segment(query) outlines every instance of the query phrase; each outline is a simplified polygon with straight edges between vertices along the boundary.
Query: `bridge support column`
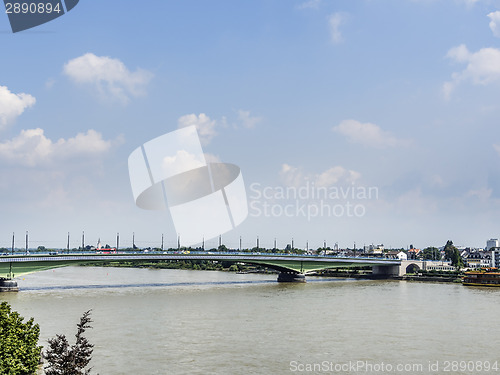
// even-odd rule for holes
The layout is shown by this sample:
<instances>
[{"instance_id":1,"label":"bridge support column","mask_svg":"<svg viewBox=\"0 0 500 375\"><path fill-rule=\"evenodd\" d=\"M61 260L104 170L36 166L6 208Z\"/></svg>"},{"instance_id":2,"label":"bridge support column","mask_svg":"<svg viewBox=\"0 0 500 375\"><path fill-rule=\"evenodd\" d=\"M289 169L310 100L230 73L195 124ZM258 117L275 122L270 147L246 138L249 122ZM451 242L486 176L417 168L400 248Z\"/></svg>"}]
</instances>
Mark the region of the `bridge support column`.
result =
<instances>
[{"instance_id":1,"label":"bridge support column","mask_svg":"<svg viewBox=\"0 0 500 375\"><path fill-rule=\"evenodd\" d=\"M17 282L15 280L3 278L0 278L0 292L15 292L19 291Z\"/></svg>"},{"instance_id":2,"label":"bridge support column","mask_svg":"<svg viewBox=\"0 0 500 375\"><path fill-rule=\"evenodd\" d=\"M305 275L300 273L288 272L281 272L278 276L277 281L280 282L300 282L304 283L306 282Z\"/></svg>"},{"instance_id":3,"label":"bridge support column","mask_svg":"<svg viewBox=\"0 0 500 375\"><path fill-rule=\"evenodd\" d=\"M384 277L388 278L401 275L400 274L400 266L398 265L390 266L392 265L386 266L378 265L372 267L372 275L378 277Z\"/></svg>"}]
</instances>

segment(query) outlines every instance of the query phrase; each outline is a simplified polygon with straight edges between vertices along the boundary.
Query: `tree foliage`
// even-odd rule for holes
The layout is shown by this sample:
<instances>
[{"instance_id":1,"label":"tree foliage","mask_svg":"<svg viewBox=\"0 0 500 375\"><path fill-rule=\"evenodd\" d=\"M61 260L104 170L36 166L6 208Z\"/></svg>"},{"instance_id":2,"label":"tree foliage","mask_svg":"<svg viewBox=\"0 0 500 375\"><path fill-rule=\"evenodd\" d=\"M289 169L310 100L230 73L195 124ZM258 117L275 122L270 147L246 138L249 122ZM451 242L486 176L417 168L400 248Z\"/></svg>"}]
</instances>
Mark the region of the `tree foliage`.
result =
<instances>
[{"instance_id":1,"label":"tree foliage","mask_svg":"<svg viewBox=\"0 0 500 375\"><path fill-rule=\"evenodd\" d=\"M35 374L40 360L42 346L37 346L40 332L38 324L34 324L33 318L24 323L24 318L20 316L18 312L12 311L10 305L5 301L0 304L0 373L6 375L22 375Z\"/></svg>"},{"instance_id":2,"label":"tree foliage","mask_svg":"<svg viewBox=\"0 0 500 375\"><path fill-rule=\"evenodd\" d=\"M88 328L92 328L89 323L93 322L90 317L91 310L84 313L77 325L76 342L73 346L70 346L65 335L56 335L56 337L48 340L49 346L44 356L48 363L48 367L45 368L45 375L83 375L90 374L90 369L85 369L92 359L93 345L83 335Z\"/></svg>"},{"instance_id":3,"label":"tree foliage","mask_svg":"<svg viewBox=\"0 0 500 375\"><path fill-rule=\"evenodd\" d=\"M441 260L441 254L438 248L434 247L428 247L423 250L423 259L426 260Z\"/></svg>"},{"instance_id":4,"label":"tree foliage","mask_svg":"<svg viewBox=\"0 0 500 375\"><path fill-rule=\"evenodd\" d=\"M464 265L463 260L458 249L454 246L452 241L448 240L446 244L444 249L445 253L445 259L451 261L452 266L456 267L458 269L462 268Z\"/></svg>"}]
</instances>

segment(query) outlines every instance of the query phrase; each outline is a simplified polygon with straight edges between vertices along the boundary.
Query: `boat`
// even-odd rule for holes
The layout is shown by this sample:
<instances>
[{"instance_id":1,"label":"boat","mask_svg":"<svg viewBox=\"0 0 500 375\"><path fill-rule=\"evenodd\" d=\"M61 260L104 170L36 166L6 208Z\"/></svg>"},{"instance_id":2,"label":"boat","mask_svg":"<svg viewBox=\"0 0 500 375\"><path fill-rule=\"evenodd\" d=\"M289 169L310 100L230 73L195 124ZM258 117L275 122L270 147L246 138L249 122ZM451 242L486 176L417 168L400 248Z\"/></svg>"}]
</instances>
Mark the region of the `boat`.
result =
<instances>
[{"instance_id":1,"label":"boat","mask_svg":"<svg viewBox=\"0 0 500 375\"><path fill-rule=\"evenodd\" d=\"M465 272L465 275L463 279L463 285L472 286L481 286L496 287L500 287L500 271L496 268L483 268L483 269Z\"/></svg>"}]
</instances>

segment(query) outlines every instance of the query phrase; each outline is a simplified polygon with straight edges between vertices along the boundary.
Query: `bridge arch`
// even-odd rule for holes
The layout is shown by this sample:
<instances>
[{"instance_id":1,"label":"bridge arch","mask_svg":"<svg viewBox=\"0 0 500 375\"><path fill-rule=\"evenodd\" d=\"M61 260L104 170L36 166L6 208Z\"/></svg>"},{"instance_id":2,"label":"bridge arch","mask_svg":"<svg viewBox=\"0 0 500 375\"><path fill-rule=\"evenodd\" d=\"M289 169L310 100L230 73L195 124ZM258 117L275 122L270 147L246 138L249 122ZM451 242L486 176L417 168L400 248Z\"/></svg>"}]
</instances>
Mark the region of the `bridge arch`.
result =
<instances>
[{"instance_id":1,"label":"bridge arch","mask_svg":"<svg viewBox=\"0 0 500 375\"><path fill-rule=\"evenodd\" d=\"M407 265L405 271L406 274L413 273L414 273L418 272L421 268L415 263L411 263Z\"/></svg>"}]
</instances>

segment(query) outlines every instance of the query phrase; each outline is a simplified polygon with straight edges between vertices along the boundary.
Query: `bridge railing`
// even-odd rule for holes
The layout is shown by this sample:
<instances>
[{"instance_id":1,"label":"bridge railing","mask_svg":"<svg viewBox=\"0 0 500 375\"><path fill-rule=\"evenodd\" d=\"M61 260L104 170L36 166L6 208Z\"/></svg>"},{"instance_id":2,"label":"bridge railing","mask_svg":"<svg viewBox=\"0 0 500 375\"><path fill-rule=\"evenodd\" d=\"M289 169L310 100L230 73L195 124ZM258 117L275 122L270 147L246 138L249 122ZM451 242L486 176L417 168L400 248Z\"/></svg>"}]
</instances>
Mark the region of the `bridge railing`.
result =
<instances>
[{"instance_id":1,"label":"bridge railing","mask_svg":"<svg viewBox=\"0 0 500 375\"><path fill-rule=\"evenodd\" d=\"M220 251L143 251L126 251L106 252L104 253L97 250L95 251L70 252L62 251L55 253L43 253L39 252L26 254L27 253L1 254L0 257L45 257L77 256L93 256L100 255L104 256L109 255L140 255L144 256L165 255L204 255L208 256L213 255L252 256L265 256L288 257L300 257L314 259L322 258L329 259L345 259L368 260L378 260L400 262L401 260L396 258L382 257L356 256L327 255L321 254L278 253L260 252Z\"/></svg>"}]
</instances>

